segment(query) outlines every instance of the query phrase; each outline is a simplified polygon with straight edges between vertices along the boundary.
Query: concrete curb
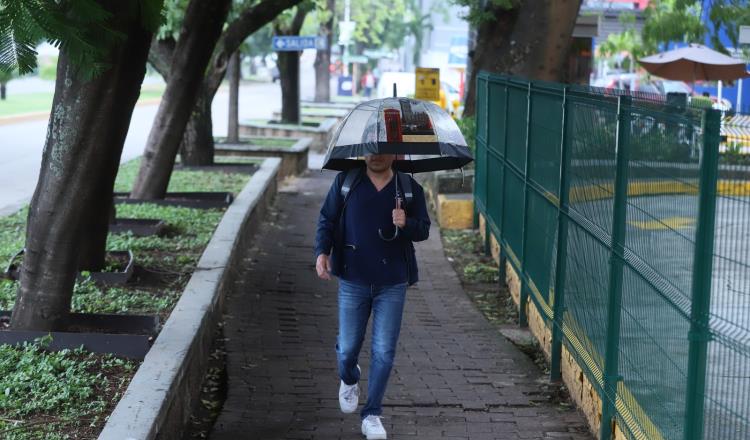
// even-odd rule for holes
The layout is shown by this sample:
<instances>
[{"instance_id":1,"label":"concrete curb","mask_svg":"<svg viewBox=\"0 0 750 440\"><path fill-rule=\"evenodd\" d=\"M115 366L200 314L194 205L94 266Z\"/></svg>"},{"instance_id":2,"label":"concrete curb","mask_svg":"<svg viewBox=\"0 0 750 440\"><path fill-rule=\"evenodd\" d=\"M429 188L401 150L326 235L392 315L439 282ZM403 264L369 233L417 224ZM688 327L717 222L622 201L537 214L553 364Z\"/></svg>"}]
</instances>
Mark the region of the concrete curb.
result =
<instances>
[{"instance_id":1,"label":"concrete curb","mask_svg":"<svg viewBox=\"0 0 750 440\"><path fill-rule=\"evenodd\" d=\"M266 122L260 123L249 120L240 121L239 132L241 137L276 137L299 138L309 137L313 139L310 145L310 150L318 152L325 152L332 135L338 126L339 122L339 118L328 118L321 121L318 127L313 127L301 125L271 124Z\"/></svg>"},{"instance_id":2,"label":"concrete curb","mask_svg":"<svg viewBox=\"0 0 750 440\"><path fill-rule=\"evenodd\" d=\"M237 273L234 269L239 250L247 246L277 189L276 175L279 171L281 160L277 158L267 158L226 212L215 231L181 297L123 396L112 413L98 438L102 440L139 440L162 439L179 439L190 415L194 403L199 395L201 382L205 371L214 329L221 316L224 298L223 286Z\"/></svg>"},{"instance_id":3,"label":"concrete curb","mask_svg":"<svg viewBox=\"0 0 750 440\"><path fill-rule=\"evenodd\" d=\"M229 143L215 143L215 155L254 157L278 157L282 159L281 167L277 176L280 181L288 176L301 174L307 169L309 148L313 141L311 137L298 138L296 143L289 147L267 147L254 145ZM279 139L277 138L263 137L266 139Z\"/></svg>"}]
</instances>

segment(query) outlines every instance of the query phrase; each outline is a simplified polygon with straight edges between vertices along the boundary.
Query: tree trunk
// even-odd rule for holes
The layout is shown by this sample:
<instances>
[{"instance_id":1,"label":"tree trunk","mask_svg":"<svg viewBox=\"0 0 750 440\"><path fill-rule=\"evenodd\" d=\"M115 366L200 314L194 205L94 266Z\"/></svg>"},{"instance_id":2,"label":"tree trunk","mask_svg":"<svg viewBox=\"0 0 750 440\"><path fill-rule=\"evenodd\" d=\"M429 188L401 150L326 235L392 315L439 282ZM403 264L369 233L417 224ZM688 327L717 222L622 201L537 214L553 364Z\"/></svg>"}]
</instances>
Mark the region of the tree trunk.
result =
<instances>
[{"instance_id":1,"label":"tree trunk","mask_svg":"<svg viewBox=\"0 0 750 440\"><path fill-rule=\"evenodd\" d=\"M326 49L317 51L314 65L315 69L316 82L315 97L315 102L326 102L330 101L330 66L332 39L335 8L335 0L327 0L326 5L326 11L330 12L330 18L325 22L321 24L319 34L325 37L326 41Z\"/></svg>"},{"instance_id":2,"label":"tree trunk","mask_svg":"<svg viewBox=\"0 0 750 440\"><path fill-rule=\"evenodd\" d=\"M131 196L138 199L162 199L166 193L174 162L193 109L196 104L208 63L219 38L232 0L191 0L186 11L180 36L176 46L172 63L169 70L169 80L152 127Z\"/></svg>"},{"instance_id":3,"label":"tree trunk","mask_svg":"<svg viewBox=\"0 0 750 440\"><path fill-rule=\"evenodd\" d=\"M293 51L283 51L278 53L278 58L277 62L279 70L280 83L282 94L281 122L292 124L300 124L300 87L299 80L300 58L301 52ZM298 36L310 7L298 7L291 23L288 28L282 28L278 23L274 27L275 35L285 35Z\"/></svg>"},{"instance_id":4,"label":"tree trunk","mask_svg":"<svg viewBox=\"0 0 750 440\"><path fill-rule=\"evenodd\" d=\"M80 238L79 258L78 269L82 271L103 271L106 265L106 246L110 224L115 220L115 210L113 199L112 187L107 185L109 175L116 175L119 163L115 163L115 171L110 170L102 174L102 183L96 186L95 195L91 204L88 208L89 215L83 220L82 231L85 231Z\"/></svg>"},{"instance_id":5,"label":"tree trunk","mask_svg":"<svg viewBox=\"0 0 750 440\"><path fill-rule=\"evenodd\" d=\"M135 186L131 195L140 198L162 198L166 191L171 173L178 150L183 153L183 160L199 154L203 159L195 159L200 162L206 161L205 157L213 157L213 138L205 136L207 126L212 129L210 105L226 73L229 58L250 35L268 23L284 10L301 2L303 0L264 0L251 7L244 9L219 37L207 68L197 68L197 55L193 48L209 40L200 41L201 32L191 32L199 40L188 44L182 39L170 49L171 42L159 43L153 58L153 65L164 65L163 60L167 58L171 60L169 67L162 75L170 78L162 102L163 107L168 94L174 99L181 98L179 103L170 103L168 108L178 108L188 100L184 92L193 93L198 87L181 75L173 81L170 74L177 64L183 73L190 75L195 72L206 72L199 89L204 91L209 107L208 113L196 108L192 112L202 114L203 119L199 122L193 121L189 123L192 127L203 127L203 130L188 128L185 132L186 139L178 139L179 146L174 145L172 135L176 135L170 126L179 122L176 114L160 109L154 124ZM204 133L200 139L187 133ZM191 23L201 19L193 14ZM183 31L195 29L183 25ZM149 170L143 168L147 158ZM203 17L205 22L210 17ZM197 98L194 105L198 106ZM221 0L222 5L227 0ZM155 140L151 142L152 135Z\"/></svg>"},{"instance_id":6,"label":"tree trunk","mask_svg":"<svg viewBox=\"0 0 750 440\"><path fill-rule=\"evenodd\" d=\"M300 124L300 105L299 64L300 52L278 52L278 64L280 76L280 85L282 92L281 122L291 124Z\"/></svg>"},{"instance_id":7,"label":"tree trunk","mask_svg":"<svg viewBox=\"0 0 750 440\"><path fill-rule=\"evenodd\" d=\"M471 61L471 72L465 97L464 116L472 116L475 111L476 75L482 70L497 73L504 73L538 80L557 81L562 80L564 73L563 67L567 58L574 26L580 8L581 0L547 0L537 2L525 1L513 9L505 9L488 2L485 8L495 19L487 20L478 25L476 46ZM529 32L529 29L544 29L544 32Z\"/></svg>"},{"instance_id":8,"label":"tree trunk","mask_svg":"<svg viewBox=\"0 0 750 440\"><path fill-rule=\"evenodd\" d=\"M211 101L212 97L202 87L182 138L180 149L181 160L183 165L194 166L208 166L214 163L213 133Z\"/></svg>"},{"instance_id":9,"label":"tree trunk","mask_svg":"<svg viewBox=\"0 0 750 440\"><path fill-rule=\"evenodd\" d=\"M93 80L83 81L66 52L62 51L58 62L56 86L39 179L30 207L27 227L26 250L20 276L20 283L12 316L12 327L16 329L50 331L61 328L67 318L79 261L79 242L86 235L85 221L91 214L90 208L106 192L111 200L115 177L111 164L119 162L134 107L139 95L152 33L142 28L142 19L134 14L129 3L115 0L105 0L100 2L112 15L112 27L128 37L110 48L106 61L112 67Z\"/></svg>"},{"instance_id":10,"label":"tree trunk","mask_svg":"<svg viewBox=\"0 0 750 440\"><path fill-rule=\"evenodd\" d=\"M0 83L0 100L6 100L6 83Z\"/></svg>"},{"instance_id":11,"label":"tree trunk","mask_svg":"<svg viewBox=\"0 0 750 440\"><path fill-rule=\"evenodd\" d=\"M227 142L231 142L235 143L239 142L239 103L240 71L240 56L239 51L235 51L230 59L230 63L228 68L229 76L229 98L228 121Z\"/></svg>"}]
</instances>

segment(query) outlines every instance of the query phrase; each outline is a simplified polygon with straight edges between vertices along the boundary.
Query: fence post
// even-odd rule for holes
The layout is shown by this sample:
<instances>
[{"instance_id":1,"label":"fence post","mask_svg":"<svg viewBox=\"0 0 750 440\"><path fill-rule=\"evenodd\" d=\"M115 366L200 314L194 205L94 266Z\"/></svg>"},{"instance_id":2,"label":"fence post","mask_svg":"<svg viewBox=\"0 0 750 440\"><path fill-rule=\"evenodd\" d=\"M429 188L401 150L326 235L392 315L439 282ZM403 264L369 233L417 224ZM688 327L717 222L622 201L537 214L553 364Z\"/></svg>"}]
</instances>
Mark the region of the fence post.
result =
<instances>
[{"instance_id":1,"label":"fence post","mask_svg":"<svg viewBox=\"0 0 750 440\"><path fill-rule=\"evenodd\" d=\"M561 380L561 363L563 335L562 330L565 310L564 301L565 292L568 225L568 209L570 180L569 173L569 165L570 155L567 143L568 101L568 87L564 87L563 91L562 114L562 127L559 181L558 224L555 281L554 288L553 317L550 368L550 380L555 382Z\"/></svg>"},{"instance_id":2,"label":"fence post","mask_svg":"<svg viewBox=\"0 0 750 440\"><path fill-rule=\"evenodd\" d=\"M501 184L500 193L502 198L505 192L505 179L507 172L507 168L506 164L507 158L508 129L509 101L509 94L510 90L508 78L504 76L504 93L503 108L504 114L502 154L502 175L500 180ZM503 247L503 235L505 230L503 220L505 209L504 198L501 203L500 218L498 219L499 225L499 236L497 237L498 247L499 276L500 286L506 285L507 273L507 261Z\"/></svg>"},{"instance_id":3,"label":"fence post","mask_svg":"<svg viewBox=\"0 0 750 440\"><path fill-rule=\"evenodd\" d=\"M628 96L619 96L618 101L616 151L616 171L614 189L614 200L612 230L612 246L610 254L610 268L608 288L608 299L605 358L604 363L602 406L602 416L600 430L600 440L609 440L612 435L612 423L615 412L615 403L618 383L621 379L618 372L622 297L623 269L623 255L626 230L628 171L629 142L631 122L631 108L632 98Z\"/></svg>"},{"instance_id":4,"label":"fence post","mask_svg":"<svg viewBox=\"0 0 750 440\"><path fill-rule=\"evenodd\" d=\"M491 241L490 234L492 233L490 228L488 219L485 216L484 229L484 239L483 248L485 256L491 256Z\"/></svg>"},{"instance_id":5,"label":"fence post","mask_svg":"<svg viewBox=\"0 0 750 440\"><path fill-rule=\"evenodd\" d=\"M528 287L527 287L525 267L528 217L527 218L528 202L528 178L529 168L531 121L532 99L532 82L528 80L527 99L526 135L525 150L524 176L523 209L522 236L520 261L521 265L519 277L520 285L520 294L519 325L522 327L528 327L528 318L526 309L529 299Z\"/></svg>"},{"instance_id":6,"label":"fence post","mask_svg":"<svg viewBox=\"0 0 750 440\"><path fill-rule=\"evenodd\" d=\"M710 339L709 319L712 272L716 203L716 190L718 174L718 151L720 131L720 112L716 110L705 110L703 121L703 145L700 168L699 199L699 208L695 242L691 291L691 309L689 337L689 347L684 434L684 440L702 440L704 428L704 411L707 355L708 343Z\"/></svg>"}]
</instances>

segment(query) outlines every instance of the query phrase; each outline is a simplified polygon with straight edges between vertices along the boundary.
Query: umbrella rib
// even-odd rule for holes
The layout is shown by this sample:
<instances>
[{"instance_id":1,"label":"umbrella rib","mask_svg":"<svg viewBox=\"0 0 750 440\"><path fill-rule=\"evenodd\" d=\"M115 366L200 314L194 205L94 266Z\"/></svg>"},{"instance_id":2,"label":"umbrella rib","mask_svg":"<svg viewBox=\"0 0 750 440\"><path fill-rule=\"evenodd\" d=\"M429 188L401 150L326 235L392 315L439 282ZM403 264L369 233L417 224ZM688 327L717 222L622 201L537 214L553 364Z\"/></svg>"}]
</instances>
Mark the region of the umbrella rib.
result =
<instances>
[{"instance_id":1,"label":"umbrella rib","mask_svg":"<svg viewBox=\"0 0 750 440\"><path fill-rule=\"evenodd\" d=\"M379 153L380 133L380 120L381 112L384 100L384 99L379 101L377 110L376 121L376 138L375 140L378 147L378 151Z\"/></svg>"}]
</instances>

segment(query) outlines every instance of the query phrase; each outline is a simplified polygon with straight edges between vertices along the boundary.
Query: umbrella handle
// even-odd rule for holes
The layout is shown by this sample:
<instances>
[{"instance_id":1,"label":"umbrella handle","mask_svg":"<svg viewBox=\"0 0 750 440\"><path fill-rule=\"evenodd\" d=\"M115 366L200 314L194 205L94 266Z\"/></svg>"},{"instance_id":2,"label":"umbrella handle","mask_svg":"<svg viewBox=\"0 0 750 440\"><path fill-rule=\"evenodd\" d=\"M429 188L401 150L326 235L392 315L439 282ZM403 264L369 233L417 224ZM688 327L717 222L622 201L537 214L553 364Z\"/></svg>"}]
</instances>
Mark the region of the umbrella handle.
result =
<instances>
[{"instance_id":1,"label":"umbrella handle","mask_svg":"<svg viewBox=\"0 0 750 440\"><path fill-rule=\"evenodd\" d=\"M401 209L401 201L399 189L398 184L398 176L396 173L393 177L395 186L396 198L396 209ZM379 229L378 232L380 238L385 241L392 241L398 238L399 228L395 225L395 231L392 237L389 238L384 236L382 229ZM395 83L394 86L395 88Z\"/></svg>"},{"instance_id":2,"label":"umbrella handle","mask_svg":"<svg viewBox=\"0 0 750 440\"><path fill-rule=\"evenodd\" d=\"M392 241L398 238L399 228L395 226L395 231L392 237L389 238L384 236L382 229L379 229L378 232L380 238L385 241Z\"/></svg>"}]
</instances>

